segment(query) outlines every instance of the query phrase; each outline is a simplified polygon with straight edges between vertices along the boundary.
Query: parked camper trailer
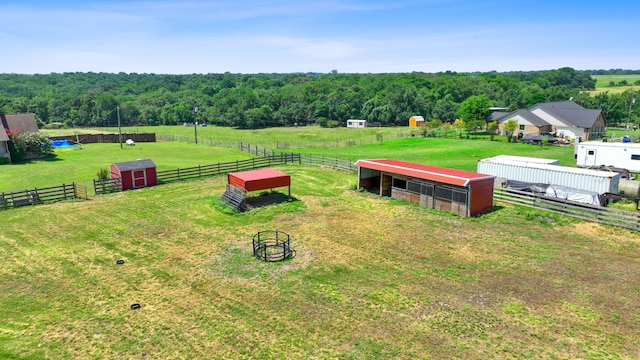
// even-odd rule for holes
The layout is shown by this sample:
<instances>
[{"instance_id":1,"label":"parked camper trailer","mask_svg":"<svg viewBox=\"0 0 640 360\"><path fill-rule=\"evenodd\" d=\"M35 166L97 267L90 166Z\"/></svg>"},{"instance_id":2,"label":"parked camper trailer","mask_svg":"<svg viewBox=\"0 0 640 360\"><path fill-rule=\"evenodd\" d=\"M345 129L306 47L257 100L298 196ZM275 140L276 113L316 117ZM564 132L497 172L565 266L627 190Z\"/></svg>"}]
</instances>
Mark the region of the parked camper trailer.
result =
<instances>
[{"instance_id":1,"label":"parked camper trailer","mask_svg":"<svg viewBox=\"0 0 640 360\"><path fill-rule=\"evenodd\" d=\"M589 141L591 142L582 142L575 145L574 156L576 160L576 165L580 167L598 167L602 165L626 169L634 173L640 173L640 144L627 142L619 143Z\"/></svg>"}]
</instances>

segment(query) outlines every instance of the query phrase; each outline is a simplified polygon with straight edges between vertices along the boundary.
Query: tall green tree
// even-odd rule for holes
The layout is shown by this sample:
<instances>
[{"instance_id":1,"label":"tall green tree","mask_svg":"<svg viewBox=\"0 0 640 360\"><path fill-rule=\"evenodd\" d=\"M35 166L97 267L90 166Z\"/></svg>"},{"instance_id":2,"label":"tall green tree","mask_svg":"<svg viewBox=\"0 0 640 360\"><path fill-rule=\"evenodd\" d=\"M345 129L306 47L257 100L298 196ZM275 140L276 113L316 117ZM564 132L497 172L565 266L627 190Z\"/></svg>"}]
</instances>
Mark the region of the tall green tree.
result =
<instances>
[{"instance_id":1,"label":"tall green tree","mask_svg":"<svg viewBox=\"0 0 640 360\"><path fill-rule=\"evenodd\" d=\"M474 121L480 120L484 122L489 118L490 112L489 108L493 105L491 101L486 95L479 95L475 96L472 96L463 101L460 105L460 110L458 111L458 115L461 119L467 123Z\"/></svg>"}]
</instances>

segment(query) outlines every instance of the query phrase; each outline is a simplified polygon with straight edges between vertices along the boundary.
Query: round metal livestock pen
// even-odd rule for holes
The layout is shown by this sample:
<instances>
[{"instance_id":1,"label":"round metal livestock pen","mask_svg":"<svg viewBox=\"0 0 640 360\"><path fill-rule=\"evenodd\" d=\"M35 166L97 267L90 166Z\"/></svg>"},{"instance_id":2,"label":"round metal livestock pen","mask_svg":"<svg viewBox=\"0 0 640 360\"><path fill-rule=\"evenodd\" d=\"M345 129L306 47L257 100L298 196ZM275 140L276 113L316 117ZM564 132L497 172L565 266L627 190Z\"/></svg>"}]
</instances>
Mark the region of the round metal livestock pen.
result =
<instances>
[{"instance_id":1,"label":"round metal livestock pen","mask_svg":"<svg viewBox=\"0 0 640 360\"><path fill-rule=\"evenodd\" d=\"M291 249L290 244L290 235L278 230L268 230L259 232L253 236L253 253L255 257L266 262L275 262L284 260L295 256L295 250Z\"/></svg>"}]
</instances>

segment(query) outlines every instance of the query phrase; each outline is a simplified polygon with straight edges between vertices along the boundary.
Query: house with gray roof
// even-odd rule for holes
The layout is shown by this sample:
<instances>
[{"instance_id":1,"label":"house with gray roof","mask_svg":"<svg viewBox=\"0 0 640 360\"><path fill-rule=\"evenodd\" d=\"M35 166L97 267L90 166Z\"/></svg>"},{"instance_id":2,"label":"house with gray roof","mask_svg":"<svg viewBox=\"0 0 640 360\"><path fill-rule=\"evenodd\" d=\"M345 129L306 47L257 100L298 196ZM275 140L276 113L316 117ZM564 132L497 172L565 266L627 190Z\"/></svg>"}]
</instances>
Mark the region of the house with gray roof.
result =
<instances>
[{"instance_id":1,"label":"house with gray roof","mask_svg":"<svg viewBox=\"0 0 640 360\"><path fill-rule=\"evenodd\" d=\"M582 141L591 140L603 136L605 131L606 121L601 109L587 109L572 101L565 101L563 102L556 102L540 103L526 109L520 109L507 114L495 119L499 125L500 133L506 134L503 125L508 121L512 119L516 121L519 126L516 131L525 135L529 134L538 135L545 133L555 133L558 137L566 139L579 139Z\"/></svg>"},{"instance_id":2,"label":"house with gray roof","mask_svg":"<svg viewBox=\"0 0 640 360\"><path fill-rule=\"evenodd\" d=\"M10 140L8 134L13 133L39 132L39 129L33 113L7 114L0 114L0 157L2 157L10 159L9 147L8 146Z\"/></svg>"},{"instance_id":3,"label":"house with gray roof","mask_svg":"<svg viewBox=\"0 0 640 360\"><path fill-rule=\"evenodd\" d=\"M3 127L3 129L0 129L0 158L6 158L10 160L10 156L8 144L9 142L9 138L6 132Z\"/></svg>"}]
</instances>

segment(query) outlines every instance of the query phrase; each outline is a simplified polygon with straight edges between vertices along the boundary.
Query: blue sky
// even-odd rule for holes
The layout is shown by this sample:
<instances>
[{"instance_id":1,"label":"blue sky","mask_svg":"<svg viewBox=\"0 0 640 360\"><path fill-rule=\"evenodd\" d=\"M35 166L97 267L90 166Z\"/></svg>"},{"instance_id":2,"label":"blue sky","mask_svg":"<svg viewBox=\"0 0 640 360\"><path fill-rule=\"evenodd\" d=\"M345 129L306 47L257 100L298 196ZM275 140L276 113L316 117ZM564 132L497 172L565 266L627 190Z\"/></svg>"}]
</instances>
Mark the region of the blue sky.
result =
<instances>
[{"instance_id":1,"label":"blue sky","mask_svg":"<svg viewBox=\"0 0 640 360\"><path fill-rule=\"evenodd\" d=\"M58 0L54 1L2 0L0 7L0 73L106 72L182 74L197 73L287 73L298 72L381 73L458 71L456 72L542 70L568 66L578 70L619 68L640 70L640 1L628 0L593 1L557 0L520 1L516 0L272 0L92 1Z\"/></svg>"}]
</instances>

